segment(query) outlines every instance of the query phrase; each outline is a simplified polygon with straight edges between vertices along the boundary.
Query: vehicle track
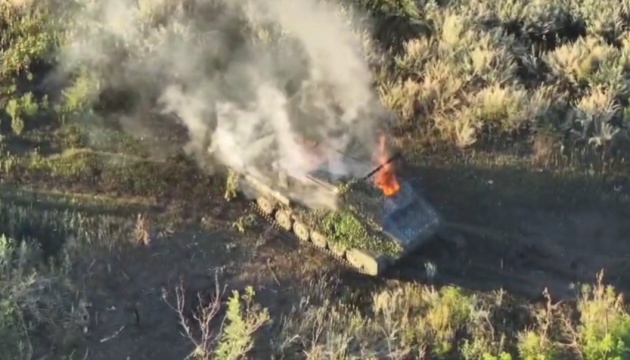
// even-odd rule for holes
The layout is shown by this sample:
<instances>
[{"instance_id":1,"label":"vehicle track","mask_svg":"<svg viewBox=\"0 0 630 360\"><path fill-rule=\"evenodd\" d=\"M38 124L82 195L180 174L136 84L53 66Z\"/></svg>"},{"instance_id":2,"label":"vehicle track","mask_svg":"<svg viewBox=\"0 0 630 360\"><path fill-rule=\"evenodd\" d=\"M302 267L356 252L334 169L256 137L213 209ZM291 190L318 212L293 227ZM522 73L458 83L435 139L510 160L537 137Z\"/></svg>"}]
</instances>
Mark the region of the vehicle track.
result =
<instances>
[{"instance_id":1,"label":"vehicle track","mask_svg":"<svg viewBox=\"0 0 630 360\"><path fill-rule=\"evenodd\" d=\"M287 232L271 217L265 214L254 201L240 196L239 203L250 206L254 213L276 229L282 236L296 241L300 246L304 243L320 252L332 257L339 266L345 270L359 275L360 280L352 276L347 279L380 283L384 278L409 282L425 282L433 280L438 283L453 283L467 287L483 289L502 287L529 297L538 298L541 293L541 284L556 284L556 294L562 298L568 294L566 285L577 280L579 275L571 267L571 259L563 258L556 250L533 242L524 236L475 225L451 222L446 222L447 227L463 235L466 240L463 249L452 249L454 242L437 239L428 243L396 264L389 266L379 280L351 264L346 258L331 250L328 246L323 248L310 241L303 241L292 232ZM59 208L78 207L76 203L54 199L48 200L45 194L28 197L14 195L2 197L2 202L35 206L39 208ZM89 206L82 205L77 210L91 212L119 214L129 214L141 211L160 212L160 209L144 204L118 204L109 208L100 204ZM425 265L428 261L437 265L438 274L437 279L429 279ZM440 256L435 253L447 255Z\"/></svg>"},{"instance_id":2,"label":"vehicle track","mask_svg":"<svg viewBox=\"0 0 630 360\"><path fill-rule=\"evenodd\" d=\"M276 229L283 236L295 240L301 244L305 243L318 251L323 252L335 259L340 265L347 269L369 277L367 273L361 269L355 267L344 257L330 250L327 245L324 249L316 245L310 241L304 241L302 240L292 232L286 231L280 227L276 220L265 214L263 210L256 204L255 200L248 200L250 203L250 207L253 211Z\"/></svg>"},{"instance_id":3,"label":"vehicle track","mask_svg":"<svg viewBox=\"0 0 630 360\"><path fill-rule=\"evenodd\" d=\"M470 288L489 290L504 288L533 300L542 300L542 290L548 283L554 298L565 298L571 295L568 285L574 278L573 272L557 257L540 249L530 249L531 242L524 237L470 224L454 223L446 223L446 226L469 239L475 239L476 243L466 245L467 250L460 254L453 255L449 252L446 257L436 260L435 251L444 252L452 242L439 239L428 243L396 264L387 268L381 277L374 277L355 267L343 257L327 248L321 248L311 242L302 241L296 235L281 228L274 219L267 215L259 208L254 200L248 200L253 211L278 231L282 237L289 238L301 244L306 243L311 247L332 257L345 269L358 274L365 280L371 282L389 279L407 282L430 282L438 284L456 284ZM431 279L425 266L426 261L437 262L439 274L436 280ZM523 253L525 259L515 260L519 255Z\"/></svg>"},{"instance_id":4,"label":"vehicle track","mask_svg":"<svg viewBox=\"0 0 630 360\"><path fill-rule=\"evenodd\" d=\"M303 241L293 233L285 230L270 216L266 214L257 204L255 200L246 200L249 204L250 208L259 216L276 229L283 236L296 241L301 244L305 243L311 247L332 257L342 266L347 269L372 278L369 274L354 266L344 257L332 251L329 247L323 248L316 245L310 241ZM408 275L403 277L412 279L424 278L425 268L423 263L410 266L408 259L417 259L412 253L407 259L396 265L391 266L384 272L387 274L404 270L404 274ZM503 235L499 232L464 224L448 223L447 226L460 231L477 235L490 236L497 238ZM439 241L438 246L444 241ZM422 248L417 251L422 253ZM404 263L407 266L401 267Z\"/></svg>"},{"instance_id":5,"label":"vehicle track","mask_svg":"<svg viewBox=\"0 0 630 360\"><path fill-rule=\"evenodd\" d=\"M567 259L552 249L534 243L526 237L467 224L448 223L450 226L466 236L467 240L464 249L445 249L441 243L435 243L401 261L395 269L393 277L405 281L415 281L428 278L424 263L430 261L436 264L439 275L435 279L436 283L449 284L456 284L460 286L480 290L495 290L502 288L519 295L535 300L542 300L542 292L546 287L553 299L568 299L574 296L573 284L581 280Z\"/></svg>"}]
</instances>

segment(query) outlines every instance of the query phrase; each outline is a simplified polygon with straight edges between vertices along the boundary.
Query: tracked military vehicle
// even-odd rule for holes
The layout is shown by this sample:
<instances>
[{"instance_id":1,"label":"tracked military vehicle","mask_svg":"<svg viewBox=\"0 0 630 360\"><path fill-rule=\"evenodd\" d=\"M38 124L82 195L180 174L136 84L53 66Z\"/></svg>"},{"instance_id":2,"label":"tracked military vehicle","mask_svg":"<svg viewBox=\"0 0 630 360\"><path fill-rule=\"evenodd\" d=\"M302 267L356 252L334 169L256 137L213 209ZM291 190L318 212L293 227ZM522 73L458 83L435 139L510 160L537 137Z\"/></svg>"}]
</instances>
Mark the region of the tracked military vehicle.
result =
<instances>
[{"instance_id":1,"label":"tracked military vehicle","mask_svg":"<svg viewBox=\"0 0 630 360\"><path fill-rule=\"evenodd\" d=\"M367 171L361 178L350 178L336 175L330 165L323 162L310 171L296 175L284 170L275 169L265 173L242 171L238 174L239 189L253 201L257 210L268 220L284 231L291 233L299 239L330 253L360 273L376 276L437 235L442 224L440 216L427 200L414 191L410 183L396 177L393 168L400 155L387 156L383 151L377 164L362 162L348 154L340 153L338 160L346 166L362 167ZM311 154L320 150L318 144L306 145Z\"/></svg>"}]
</instances>

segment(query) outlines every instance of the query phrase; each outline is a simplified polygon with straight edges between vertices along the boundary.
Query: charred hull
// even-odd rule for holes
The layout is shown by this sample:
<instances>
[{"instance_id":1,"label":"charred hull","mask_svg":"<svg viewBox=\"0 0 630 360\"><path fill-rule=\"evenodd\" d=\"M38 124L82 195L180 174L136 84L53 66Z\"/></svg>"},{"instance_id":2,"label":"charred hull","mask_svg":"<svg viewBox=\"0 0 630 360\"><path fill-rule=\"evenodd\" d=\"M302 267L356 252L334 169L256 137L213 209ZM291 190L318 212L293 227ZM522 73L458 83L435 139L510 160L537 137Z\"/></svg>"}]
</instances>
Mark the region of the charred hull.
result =
<instances>
[{"instance_id":1,"label":"charred hull","mask_svg":"<svg viewBox=\"0 0 630 360\"><path fill-rule=\"evenodd\" d=\"M381 190L375 187L369 179L353 180L343 183L333 183L314 172L312 176L293 178L284 174L279 174L277 181L264 180L251 174L240 174L239 181L240 190L255 201L257 211L276 227L300 240L328 253L360 273L377 276L436 236L441 226L440 216L427 200L418 195L407 181L401 181L399 189L393 196L384 196ZM293 195L297 190L304 191L316 191L329 195L335 204L334 210L315 207L301 202Z\"/></svg>"},{"instance_id":2,"label":"charred hull","mask_svg":"<svg viewBox=\"0 0 630 360\"><path fill-rule=\"evenodd\" d=\"M433 207L424 199L419 196L407 182L402 182L401 187L399 192L392 196L384 198L384 216L382 222L383 233L389 237L393 241L399 242L404 251L401 255L404 255L417 249L432 238L438 231L441 225L440 217Z\"/></svg>"}]
</instances>

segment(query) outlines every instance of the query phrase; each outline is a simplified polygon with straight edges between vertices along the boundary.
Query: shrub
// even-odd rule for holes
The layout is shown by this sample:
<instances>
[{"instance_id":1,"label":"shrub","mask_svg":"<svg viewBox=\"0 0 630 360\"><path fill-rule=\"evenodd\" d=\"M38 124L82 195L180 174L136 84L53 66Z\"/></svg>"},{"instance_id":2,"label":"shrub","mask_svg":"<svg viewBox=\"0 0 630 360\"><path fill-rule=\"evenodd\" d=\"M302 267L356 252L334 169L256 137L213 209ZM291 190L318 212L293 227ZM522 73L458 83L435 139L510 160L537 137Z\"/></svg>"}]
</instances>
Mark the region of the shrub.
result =
<instances>
[{"instance_id":1,"label":"shrub","mask_svg":"<svg viewBox=\"0 0 630 360\"><path fill-rule=\"evenodd\" d=\"M32 332L36 330L42 330L62 348L75 345L77 339L81 337L88 320L84 302L76 301L76 292L65 277L67 268L56 271L40 271L37 248L25 241L17 242L4 236L0 236L0 351L6 359L21 359L30 358L34 352Z\"/></svg>"},{"instance_id":2,"label":"shrub","mask_svg":"<svg viewBox=\"0 0 630 360\"><path fill-rule=\"evenodd\" d=\"M183 327L190 341L194 344L195 348L188 358L203 360L215 359L220 360L237 360L246 356L253 346L254 339L253 334L269 322L269 315L268 310L259 306L254 300L255 292L252 287L247 287L243 295L237 291L233 291L232 295L227 302L227 310L225 316L225 324L218 333L214 331L214 321L221 307L220 299L222 294L217 285L216 292L206 305L201 305L193 310L195 323L190 323L186 309L186 300L183 287L179 286L176 290L176 307L170 304L165 296L164 299L171 308L177 312L180 318L180 323Z\"/></svg>"},{"instance_id":3,"label":"shrub","mask_svg":"<svg viewBox=\"0 0 630 360\"><path fill-rule=\"evenodd\" d=\"M596 286L584 285L578 302L578 310L580 314L580 320L577 329L577 342L579 346L579 351L585 360L606 359L624 359L630 356L630 315L621 295L617 294L614 288L603 284L603 272L598 275Z\"/></svg>"},{"instance_id":4,"label":"shrub","mask_svg":"<svg viewBox=\"0 0 630 360\"><path fill-rule=\"evenodd\" d=\"M46 6L15 6L5 1L0 4L0 24L2 24L2 36L0 40L0 82L4 82L6 76L19 75L28 70L32 63L39 60L48 58L52 53L59 42L60 38L52 19L51 14L47 11Z\"/></svg>"}]
</instances>

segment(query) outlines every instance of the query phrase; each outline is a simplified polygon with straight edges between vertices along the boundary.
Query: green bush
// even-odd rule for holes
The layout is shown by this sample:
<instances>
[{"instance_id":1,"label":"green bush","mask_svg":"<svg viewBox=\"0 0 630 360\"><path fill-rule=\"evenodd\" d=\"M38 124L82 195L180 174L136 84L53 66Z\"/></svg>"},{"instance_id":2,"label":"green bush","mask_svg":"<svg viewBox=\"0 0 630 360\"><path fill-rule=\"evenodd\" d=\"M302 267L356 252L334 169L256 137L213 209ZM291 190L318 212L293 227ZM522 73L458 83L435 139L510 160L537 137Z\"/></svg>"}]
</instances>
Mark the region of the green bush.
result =
<instances>
[{"instance_id":1,"label":"green bush","mask_svg":"<svg viewBox=\"0 0 630 360\"><path fill-rule=\"evenodd\" d=\"M580 352L585 360L607 359L622 360L630 357L630 314L620 295L616 293L615 289L602 283L602 273L598 278L598 283L594 286L585 285L582 289L582 293L578 303L578 309L580 313L580 320L577 329L580 348Z\"/></svg>"}]
</instances>

